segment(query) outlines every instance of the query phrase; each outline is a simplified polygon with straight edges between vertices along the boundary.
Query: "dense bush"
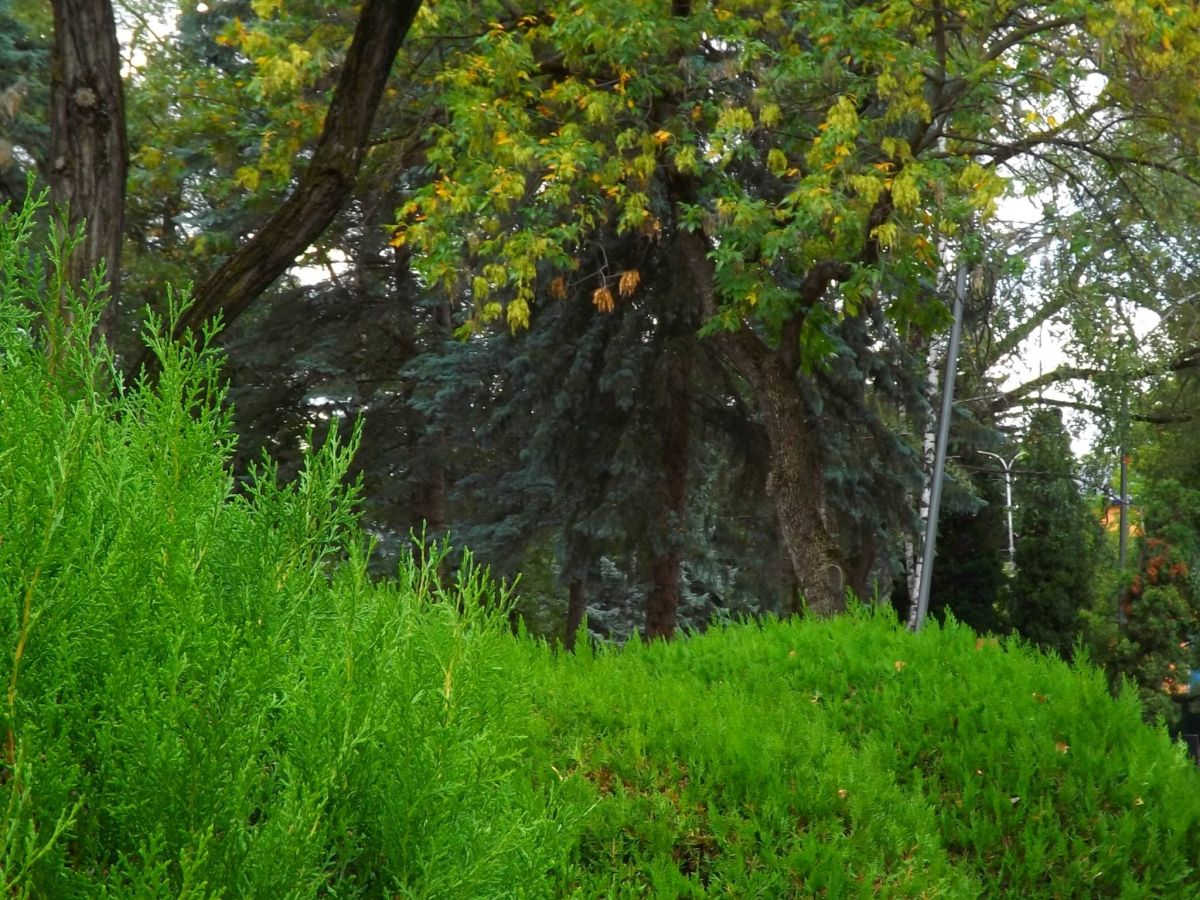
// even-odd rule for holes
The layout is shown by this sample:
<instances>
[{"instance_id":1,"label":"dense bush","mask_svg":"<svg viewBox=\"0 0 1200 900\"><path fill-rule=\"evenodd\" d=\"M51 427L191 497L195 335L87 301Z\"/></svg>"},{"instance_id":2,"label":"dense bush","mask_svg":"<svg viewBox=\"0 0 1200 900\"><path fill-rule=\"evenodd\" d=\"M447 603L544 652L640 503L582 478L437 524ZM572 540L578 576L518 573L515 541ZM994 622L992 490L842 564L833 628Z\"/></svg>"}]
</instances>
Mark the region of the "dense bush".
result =
<instances>
[{"instance_id":1,"label":"dense bush","mask_svg":"<svg viewBox=\"0 0 1200 900\"><path fill-rule=\"evenodd\" d=\"M951 624L913 636L868 610L825 622L777 621L723 627L691 640L554 655L546 646L507 633L505 594L470 567L442 588L436 552L402 564L395 580L372 584L345 474L354 443L328 436L292 485L279 486L269 465L236 493L226 466L232 442L211 351L156 343L162 371L155 385L115 386L103 351L88 347L88 305L76 302L70 334L47 297L73 296L31 253L29 208L0 227L0 586L5 695L0 700L0 880L5 893L34 896L324 897L943 896L1185 896L1200 893L1200 777L1162 731L1145 728L1131 693L1113 702L1100 675Z\"/></svg>"},{"instance_id":2,"label":"dense bush","mask_svg":"<svg viewBox=\"0 0 1200 900\"><path fill-rule=\"evenodd\" d=\"M279 486L267 466L237 495L226 467L231 441L211 351L157 344L162 370L156 385L101 391L110 368L87 345L89 310L77 307L75 331L63 336L56 311L42 299L59 295L53 272L43 273L30 251L28 210L0 230L4 279L0 311L0 625L7 661L3 671L0 882L36 896L374 896L471 897L548 893L542 882L567 855L552 804L536 793L519 760L528 702L524 688L498 667L512 649L501 604L484 604L493 589L477 571L461 573L449 603L430 575L438 561L406 562L393 582L373 585L366 576L366 548L351 511L355 493L342 486L351 450L331 433L292 485ZM59 330L55 351L46 353L47 327Z\"/></svg>"},{"instance_id":3,"label":"dense bush","mask_svg":"<svg viewBox=\"0 0 1200 900\"><path fill-rule=\"evenodd\" d=\"M1200 775L1163 731L1143 727L1134 690L1113 701L1101 672L1077 670L1019 644L986 639L953 622L913 637L887 616L862 612L838 620L770 622L732 627L672 645L639 645L548 663L540 706L544 760L595 807L580 843L580 882L592 896L632 896L631 884L651 884L659 896L790 896L824 892L829 896L1193 896L1200 892Z\"/></svg>"}]
</instances>

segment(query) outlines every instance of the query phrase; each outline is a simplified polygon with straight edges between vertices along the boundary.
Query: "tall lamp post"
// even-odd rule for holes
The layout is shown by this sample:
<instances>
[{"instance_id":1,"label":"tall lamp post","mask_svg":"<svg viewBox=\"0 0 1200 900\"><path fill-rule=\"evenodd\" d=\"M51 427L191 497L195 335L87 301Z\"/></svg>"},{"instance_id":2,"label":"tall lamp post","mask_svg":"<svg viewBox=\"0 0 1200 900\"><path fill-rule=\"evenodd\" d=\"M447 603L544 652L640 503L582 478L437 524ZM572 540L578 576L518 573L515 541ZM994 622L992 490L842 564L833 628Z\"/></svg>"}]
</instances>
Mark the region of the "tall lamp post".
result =
<instances>
[{"instance_id":1,"label":"tall lamp post","mask_svg":"<svg viewBox=\"0 0 1200 900\"><path fill-rule=\"evenodd\" d=\"M1005 475L1009 563L1009 574L1015 573L1015 541L1013 521L1012 481L1012 468L1016 461L1024 455L1024 451L1019 452L1008 461L998 454L989 451L979 450L980 453L997 459L1003 467Z\"/></svg>"}]
</instances>

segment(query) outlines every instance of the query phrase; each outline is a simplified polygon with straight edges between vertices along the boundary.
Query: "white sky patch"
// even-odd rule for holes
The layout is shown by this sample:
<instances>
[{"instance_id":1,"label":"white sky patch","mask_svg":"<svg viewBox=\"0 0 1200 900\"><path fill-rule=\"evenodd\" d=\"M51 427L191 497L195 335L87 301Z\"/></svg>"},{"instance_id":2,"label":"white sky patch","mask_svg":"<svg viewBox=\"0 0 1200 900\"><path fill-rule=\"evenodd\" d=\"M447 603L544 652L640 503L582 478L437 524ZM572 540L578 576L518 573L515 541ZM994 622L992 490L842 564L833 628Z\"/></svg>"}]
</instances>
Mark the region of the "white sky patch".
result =
<instances>
[{"instance_id":1,"label":"white sky patch","mask_svg":"<svg viewBox=\"0 0 1200 900\"><path fill-rule=\"evenodd\" d=\"M334 249L321 253L315 246L311 246L296 259L296 264L288 270L288 274L295 278L301 285L309 286L326 282L336 282L351 270L352 262L344 252Z\"/></svg>"}]
</instances>

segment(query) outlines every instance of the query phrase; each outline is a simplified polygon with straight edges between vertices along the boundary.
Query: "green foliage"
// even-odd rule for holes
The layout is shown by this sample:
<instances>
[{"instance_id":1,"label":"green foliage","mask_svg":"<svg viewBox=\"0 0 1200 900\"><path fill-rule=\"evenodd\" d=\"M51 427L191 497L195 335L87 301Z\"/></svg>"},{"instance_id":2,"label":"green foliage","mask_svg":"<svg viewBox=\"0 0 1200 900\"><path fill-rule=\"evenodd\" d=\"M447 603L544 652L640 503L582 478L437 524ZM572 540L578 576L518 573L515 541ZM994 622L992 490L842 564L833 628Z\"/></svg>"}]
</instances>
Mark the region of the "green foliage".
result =
<instances>
[{"instance_id":1,"label":"green foliage","mask_svg":"<svg viewBox=\"0 0 1200 900\"><path fill-rule=\"evenodd\" d=\"M1165 475L1160 454L1156 472L1139 477L1139 504L1144 532L1132 547L1134 565L1124 572L1115 574L1099 595L1098 604L1087 618L1087 638L1094 659L1108 670L1114 683L1127 678L1139 687L1148 715L1174 720L1180 710L1169 698L1187 685L1189 670L1199 668L1194 643L1200 633L1200 583L1196 575L1200 561L1200 494ZM1121 604L1122 624L1115 622L1114 606Z\"/></svg>"},{"instance_id":2,"label":"green foliage","mask_svg":"<svg viewBox=\"0 0 1200 900\"><path fill-rule=\"evenodd\" d=\"M1018 509L1017 521L1016 570L1010 589L1008 620L1026 639L1069 658L1079 631L1079 612L1090 605L1100 528L1074 481L1075 471L1069 438L1058 409L1045 409L1034 412L1022 446L1024 454L1014 480L1014 496Z\"/></svg>"},{"instance_id":3,"label":"green foliage","mask_svg":"<svg viewBox=\"0 0 1200 900\"><path fill-rule=\"evenodd\" d=\"M331 431L291 485L278 485L270 466L260 467L244 492L235 495L226 465L232 444L213 352L205 343L177 346L155 338L162 373L156 386L140 383L108 394L93 387L106 359L87 347L87 327L76 327L60 354L45 353L45 323L54 313L35 262L27 209L0 226L4 281L0 329L0 590L10 600L0 621L5 696L0 722L4 758L0 798L4 888L30 896L367 896L458 897L541 894L540 881L565 853L551 802L534 795L516 763L528 700L521 682L494 675L506 647L506 599L476 570L464 567L449 594L437 587L438 556L402 565L397 580L375 585L366 576L367 545L356 527L355 491L342 485L357 434L347 443Z\"/></svg>"},{"instance_id":4,"label":"green foliage","mask_svg":"<svg viewBox=\"0 0 1200 900\"><path fill-rule=\"evenodd\" d=\"M579 847L574 887L580 896L895 896L1003 897L1188 895L1200 884L1194 861L1200 846L1200 775L1164 733L1141 726L1139 704L1132 692L1112 701L1103 675L1090 667L1078 672L1019 643L984 639L953 621L912 636L883 613L862 612L831 621L775 621L723 629L685 642L642 644L555 661L545 678L541 702L543 720L535 771L550 771L568 795L593 804Z\"/></svg>"},{"instance_id":5,"label":"green foliage","mask_svg":"<svg viewBox=\"0 0 1200 900\"><path fill-rule=\"evenodd\" d=\"M1162 732L1142 727L1135 697L1109 698L1103 678L1015 644L982 639L954 622L912 636L882 614L730 626L693 640L559 656L504 629L508 597L469 565L446 590L436 574L440 550L403 563L395 580L371 583L346 472L355 443L329 433L292 483L281 486L267 464L236 494L226 467L232 446L215 354L204 340L178 346L152 339L162 367L158 383L110 386L108 354L87 344L89 304L74 302L79 328L55 331L57 266L37 262L30 206L0 223L0 591L11 600L1 619L0 867L6 892L21 896L505 897L594 896L920 896L1187 895L1200 889L1200 777Z\"/></svg>"}]
</instances>

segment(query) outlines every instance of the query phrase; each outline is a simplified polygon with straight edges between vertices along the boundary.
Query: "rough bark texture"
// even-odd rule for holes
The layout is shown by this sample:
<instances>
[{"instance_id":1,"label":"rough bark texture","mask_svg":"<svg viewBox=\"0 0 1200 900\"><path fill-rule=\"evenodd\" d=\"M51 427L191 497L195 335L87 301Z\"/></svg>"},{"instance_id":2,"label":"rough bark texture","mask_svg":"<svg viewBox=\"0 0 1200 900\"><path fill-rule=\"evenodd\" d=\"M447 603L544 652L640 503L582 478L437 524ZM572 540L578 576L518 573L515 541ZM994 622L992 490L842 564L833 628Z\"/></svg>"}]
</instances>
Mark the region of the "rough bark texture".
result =
<instances>
[{"instance_id":1,"label":"rough bark texture","mask_svg":"<svg viewBox=\"0 0 1200 900\"><path fill-rule=\"evenodd\" d=\"M176 337L196 328L220 311L225 326L238 317L323 232L353 192L377 107L396 56L421 4L420 0L365 0L314 155L294 191L267 223L200 286L186 316L177 324Z\"/></svg>"},{"instance_id":2,"label":"rough bark texture","mask_svg":"<svg viewBox=\"0 0 1200 900\"><path fill-rule=\"evenodd\" d=\"M714 338L727 358L751 386L761 412L769 446L768 493L775 506L782 539L810 613L823 617L845 611L844 576L837 547L826 522L822 471L809 419L793 370L784 356L772 350L745 325L740 331L718 333ZM706 315L715 312L716 304L711 261L707 260L707 245L701 235L683 233L680 237L681 259L697 287Z\"/></svg>"},{"instance_id":3,"label":"rough bark texture","mask_svg":"<svg viewBox=\"0 0 1200 900\"><path fill-rule=\"evenodd\" d=\"M101 331L111 334L116 311L115 298L118 290L127 163L123 91L120 70L121 61L111 0L53 0L54 40L51 70L51 146L49 170L53 203L67 206L71 229L86 221L86 236L68 262L67 276L72 285L82 281L103 261L111 298L101 318Z\"/></svg>"},{"instance_id":4,"label":"rough bark texture","mask_svg":"<svg viewBox=\"0 0 1200 900\"><path fill-rule=\"evenodd\" d=\"M585 588L582 580L576 579L570 583L568 593L568 604L564 637L564 648L569 652L575 651L577 633L585 617L587 605Z\"/></svg>"},{"instance_id":5,"label":"rough bark texture","mask_svg":"<svg viewBox=\"0 0 1200 900\"><path fill-rule=\"evenodd\" d=\"M663 477L660 486L658 530L662 543L651 560L651 587L646 606L646 637L670 639L676 630L680 597L679 585L682 556L681 541L686 508L690 431L688 394L689 359L684 352L671 353L666 362L665 383L666 398L662 451Z\"/></svg>"}]
</instances>

